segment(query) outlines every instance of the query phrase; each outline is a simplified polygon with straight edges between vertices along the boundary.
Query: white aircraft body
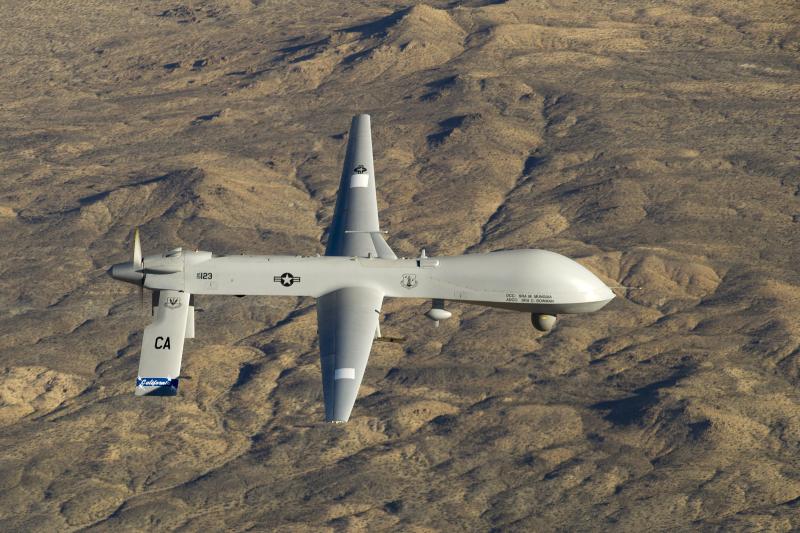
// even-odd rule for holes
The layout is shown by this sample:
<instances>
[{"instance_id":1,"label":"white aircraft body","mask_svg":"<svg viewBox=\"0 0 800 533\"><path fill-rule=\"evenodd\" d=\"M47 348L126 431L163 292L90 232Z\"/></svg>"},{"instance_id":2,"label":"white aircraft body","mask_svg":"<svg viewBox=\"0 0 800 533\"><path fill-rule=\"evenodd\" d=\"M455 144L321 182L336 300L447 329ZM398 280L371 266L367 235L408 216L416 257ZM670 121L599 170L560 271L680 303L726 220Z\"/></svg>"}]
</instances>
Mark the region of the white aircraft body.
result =
<instances>
[{"instance_id":1,"label":"white aircraft body","mask_svg":"<svg viewBox=\"0 0 800 533\"><path fill-rule=\"evenodd\" d=\"M451 317L444 307L444 301L457 301L530 313L534 327L545 332L554 326L556 314L590 313L603 307L615 296L609 288L587 269L572 260L550 251L526 249L446 257L427 257L424 252L414 259L397 258L385 241L379 225L369 115L359 115L353 118L339 192L325 256L213 256L211 252L175 249L160 255L142 257L137 230L134 239L133 261L112 266L112 277L153 290L154 322L145 328L135 395L177 395L184 338L194 338L194 295L237 295L309 297L317 298L317 315L326 421L343 422L348 421L365 371L373 340L380 337L379 316L384 297L432 299L433 306L425 315L437 322Z\"/></svg>"}]
</instances>

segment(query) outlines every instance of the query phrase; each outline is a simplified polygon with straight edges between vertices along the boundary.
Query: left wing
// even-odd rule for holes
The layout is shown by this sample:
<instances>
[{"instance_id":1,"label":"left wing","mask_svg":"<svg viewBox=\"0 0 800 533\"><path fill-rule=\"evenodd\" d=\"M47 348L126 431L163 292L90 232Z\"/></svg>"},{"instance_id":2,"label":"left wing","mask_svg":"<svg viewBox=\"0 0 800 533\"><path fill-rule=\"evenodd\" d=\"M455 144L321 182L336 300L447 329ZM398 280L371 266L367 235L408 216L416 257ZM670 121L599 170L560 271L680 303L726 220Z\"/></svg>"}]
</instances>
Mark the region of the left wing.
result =
<instances>
[{"instance_id":1,"label":"left wing","mask_svg":"<svg viewBox=\"0 0 800 533\"><path fill-rule=\"evenodd\" d=\"M326 422L346 422L349 418L362 380L378 325L383 294L375 289L363 288L345 288L323 295L317 299L317 314Z\"/></svg>"},{"instance_id":2,"label":"left wing","mask_svg":"<svg viewBox=\"0 0 800 533\"><path fill-rule=\"evenodd\" d=\"M371 134L370 115L362 114L354 117L352 121L335 210L329 233L326 256L345 256L376 257L396 259L396 256L383 238L379 226Z\"/></svg>"}]
</instances>

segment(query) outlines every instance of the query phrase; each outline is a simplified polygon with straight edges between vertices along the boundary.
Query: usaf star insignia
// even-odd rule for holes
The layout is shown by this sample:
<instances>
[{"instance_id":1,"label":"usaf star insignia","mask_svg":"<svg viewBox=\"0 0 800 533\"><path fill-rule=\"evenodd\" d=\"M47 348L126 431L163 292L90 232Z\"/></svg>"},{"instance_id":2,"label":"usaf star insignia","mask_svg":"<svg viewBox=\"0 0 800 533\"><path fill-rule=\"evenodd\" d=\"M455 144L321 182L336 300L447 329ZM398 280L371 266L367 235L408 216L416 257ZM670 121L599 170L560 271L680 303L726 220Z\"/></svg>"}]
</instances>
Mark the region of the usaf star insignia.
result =
<instances>
[{"instance_id":1,"label":"usaf star insignia","mask_svg":"<svg viewBox=\"0 0 800 533\"><path fill-rule=\"evenodd\" d=\"M294 276L290 273L285 273L280 276L274 276L273 281L280 284L285 287L291 287L295 282L299 283L302 279L298 276Z\"/></svg>"}]
</instances>

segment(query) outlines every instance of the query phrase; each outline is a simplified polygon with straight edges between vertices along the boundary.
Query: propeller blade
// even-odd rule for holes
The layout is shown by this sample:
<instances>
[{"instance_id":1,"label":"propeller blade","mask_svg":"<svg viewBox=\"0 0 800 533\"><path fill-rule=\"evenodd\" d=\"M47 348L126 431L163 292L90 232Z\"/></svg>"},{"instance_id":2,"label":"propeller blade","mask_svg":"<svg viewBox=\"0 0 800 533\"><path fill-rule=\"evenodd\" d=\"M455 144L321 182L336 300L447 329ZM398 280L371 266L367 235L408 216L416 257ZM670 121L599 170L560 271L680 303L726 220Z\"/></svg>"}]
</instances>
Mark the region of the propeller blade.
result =
<instances>
[{"instance_id":1,"label":"propeller blade","mask_svg":"<svg viewBox=\"0 0 800 533\"><path fill-rule=\"evenodd\" d=\"M133 254L132 263L135 269L140 270L143 268L143 261L142 254L139 231L138 226L134 231ZM143 312L145 299L144 294L144 276L139 284L140 304L141 309Z\"/></svg>"},{"instance_id":2,"label":"propeller blade","mask_svg":"<svg viewBox=\"0 0 800 533\"><path fill-rule=\"evenodd\" d=\"M139 269L143 266L142 263L142 253L139 234L139 230L137 226L134 233L134 241L133 258L132 262L135 268Z\"/></svg>"}]
</instances>

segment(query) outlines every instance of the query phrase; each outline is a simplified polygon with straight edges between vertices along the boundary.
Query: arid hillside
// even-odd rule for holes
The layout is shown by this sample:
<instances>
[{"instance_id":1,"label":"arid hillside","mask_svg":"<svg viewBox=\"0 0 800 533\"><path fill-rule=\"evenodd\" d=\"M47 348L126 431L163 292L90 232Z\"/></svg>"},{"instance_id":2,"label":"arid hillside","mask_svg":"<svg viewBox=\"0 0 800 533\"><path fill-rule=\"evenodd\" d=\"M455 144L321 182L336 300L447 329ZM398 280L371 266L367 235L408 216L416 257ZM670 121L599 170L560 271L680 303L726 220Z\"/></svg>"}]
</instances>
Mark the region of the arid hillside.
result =
<instances>
[{"instance_id":1,"label":"arid hillside","mask_svg":"<svg viewBox=\"0 0 800 533\"><path fill-rule=\"evenodd\" d=\"M800 527L800 8L795 0L579 2L522 1L404 2L9 0L0 9L0 530L368 531L797 531ZM438 329L423 316L430 302L388 299L383 306L383 334L407 338L403 344L377 343L349 424L324 424L314 300L309 299L198 297L197 338L186 342L180 395L170 398L134 398L142 329L152 320L135 287L113 281L105 271L131 255L133 227L140 227L145 254L180 246L223 254L324 253L351 116L371 113L381 224L398 256L478 253L511 248L546 248L576 259L612 286L628 286L600 313L562 317L548 335L533 330L528 315L458 304Z\"/></svg>"}]
</instances>

